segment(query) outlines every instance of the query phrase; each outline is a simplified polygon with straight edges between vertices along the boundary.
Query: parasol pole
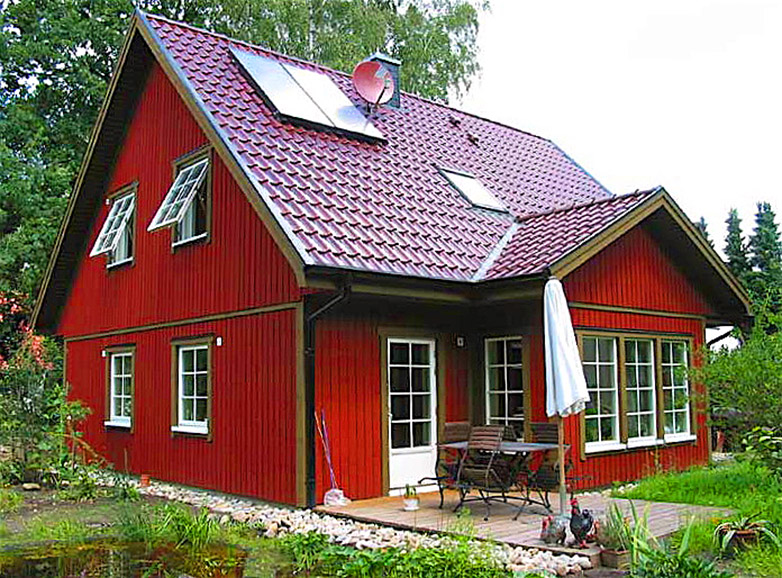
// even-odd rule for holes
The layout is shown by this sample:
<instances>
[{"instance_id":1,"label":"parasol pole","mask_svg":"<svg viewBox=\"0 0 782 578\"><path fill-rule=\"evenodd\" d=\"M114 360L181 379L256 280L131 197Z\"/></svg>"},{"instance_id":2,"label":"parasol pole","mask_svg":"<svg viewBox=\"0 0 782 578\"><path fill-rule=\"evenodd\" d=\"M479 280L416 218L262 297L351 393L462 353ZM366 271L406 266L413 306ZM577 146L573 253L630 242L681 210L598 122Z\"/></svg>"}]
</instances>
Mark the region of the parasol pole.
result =
<instances>
[{"instance_id":1,"label":"parasol pole","mask_svg":"<svg viewBox=\"0 0 782 578\"><path fill-rule=\"evenodd\" d=\"M566 515L568 506L566 482L565 477L565 455L564 432L564 421L562 416L558 414L557 417L558 443L559 477L560 511L562 516Z\"/></svg>"}]
</instances>

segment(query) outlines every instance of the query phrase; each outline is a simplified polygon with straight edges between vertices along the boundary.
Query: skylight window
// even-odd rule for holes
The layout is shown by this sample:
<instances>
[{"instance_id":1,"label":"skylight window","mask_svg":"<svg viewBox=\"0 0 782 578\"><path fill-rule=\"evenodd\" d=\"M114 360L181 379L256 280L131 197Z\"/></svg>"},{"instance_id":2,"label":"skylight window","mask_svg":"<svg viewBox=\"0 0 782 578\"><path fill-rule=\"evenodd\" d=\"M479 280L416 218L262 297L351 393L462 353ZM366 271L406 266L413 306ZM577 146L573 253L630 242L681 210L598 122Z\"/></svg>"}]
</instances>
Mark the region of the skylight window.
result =
<instances>
[{"instance_id":1,"label":"skylight window","mask_svg":"<svg viewBox=\"0 0 782 578\"><path fill-rule=\"evenodd\" d=\"M184 168L180 171L149 226L147 231L153 231L176 224L181 220L187 211L206 177L210 158L207 157Z\"/></svg>"},{"instance_id":2,"label":"skylight window","mask_svg":"<svg viewBox=\"0 0 782 578\"><path fill-rule=\"evenodd\" d=\"M494 194L489 191L480 181L473 176L468 174L449 170L441 169L441 171L453 187L466 197L469 202L475 206L486 209L505 212L507 210Z\"/></svg>"},{"instance_id":3,"label":"skylight window","mask_svg":"<svg viewBox=\"0 0 782 578\"><path fill-rule=\"evenodd\" d=\"M118 198L114 202L96 240L89 257L112 253L116 248L132 216L135 204L135 194L131 193Z\"/></svg>"},{"instance_id":4,"label":"skylight window","mask_svg":"<svg viewBox=\"0 0 782 578\"><path fill-rule=\"evenodd\" d=\"M281 116L290 121L303 121L308 124L339 130L374 139L383 139L383 135L362 113L339 88L329 76L310 70L283 63L255 54L232 48L233 54L252 81Z\"/></svg>"}]
</instances>

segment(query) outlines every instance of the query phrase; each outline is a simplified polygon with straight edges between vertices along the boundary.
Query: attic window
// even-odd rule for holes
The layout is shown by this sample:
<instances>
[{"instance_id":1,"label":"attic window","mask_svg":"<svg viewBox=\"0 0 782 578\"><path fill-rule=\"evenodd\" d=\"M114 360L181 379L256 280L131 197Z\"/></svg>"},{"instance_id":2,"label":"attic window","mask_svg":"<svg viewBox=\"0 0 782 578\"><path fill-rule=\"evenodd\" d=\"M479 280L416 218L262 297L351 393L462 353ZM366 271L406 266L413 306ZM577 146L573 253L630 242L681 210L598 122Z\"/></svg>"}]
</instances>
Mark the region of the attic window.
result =
<instances>
[{"instance_id":1,"label":"attic window","mask_svg":"<svg viewBox=\"0 0 782 578\"><path fill-rule=\"evenodd\" d=\"M454 188L464 195L471 204L477 207L497 211L506 212L506 208L502 204L478 179L471 175L464 173L450 170L440 169L443 174Z\"/></svg>"},{"instance_id":2,"label":"attic window","mask_svg":"<svg viewBox=\"0 0 782 578\"><path fill-rule=\"evenodd\" d=\"M284 120L333 129L377 140L383 139L383 135L362 113L340 89L330 77L324 74L267 58L266 57L232 48L232 53L252 82Z\"/></svg>"},{"instance_id":3,"label":"attic window","mask_svg":"<svg viewBox=\"0 0 782 578\"><path fill-rule=\"evenodd\" d=\"M205 157L181 169L149 226L147 231L153 231L174 225L183 219L206 178L209 164L209 158Z\"/></svg>"},{"instance_id":4,"label":"attic window","mask_svg":"<svg viewBox=\"0 0 782 578\"><path fill-rule=\"evenodd\" d=\"M92 249L90 255L92 257L104 254L112 254L115 250L123 237L132 217L135 205L135 193L131 193L118 197L113 200L111 208Z\"/></svg>"}]
</instances>

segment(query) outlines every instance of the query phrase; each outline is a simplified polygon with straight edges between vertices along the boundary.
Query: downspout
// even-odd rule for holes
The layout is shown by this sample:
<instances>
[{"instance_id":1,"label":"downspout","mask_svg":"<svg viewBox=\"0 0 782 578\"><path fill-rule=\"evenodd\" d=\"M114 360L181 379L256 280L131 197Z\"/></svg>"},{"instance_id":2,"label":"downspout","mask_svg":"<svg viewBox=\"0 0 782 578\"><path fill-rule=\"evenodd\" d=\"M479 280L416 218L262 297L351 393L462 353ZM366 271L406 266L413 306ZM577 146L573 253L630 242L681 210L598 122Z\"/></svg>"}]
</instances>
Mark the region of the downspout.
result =
<instances>
[{"instance_id":1,"label":"downspout","mask_svg":"<svg viewBox=\"0 0 782 578\"><path fill-rule=\"evenodd\" d=\"M304 323L305 357L305 421L306 453L306 503L308 508L313 508L316 504L316 442L314 418L316 409L315 404L316 330L316 322L318 318L339 304L348 300L351 292L351 283L350 278L346 277L344 283L339 291L323 305L315 311L306 314Z\"/></svg>"}]
</instances>

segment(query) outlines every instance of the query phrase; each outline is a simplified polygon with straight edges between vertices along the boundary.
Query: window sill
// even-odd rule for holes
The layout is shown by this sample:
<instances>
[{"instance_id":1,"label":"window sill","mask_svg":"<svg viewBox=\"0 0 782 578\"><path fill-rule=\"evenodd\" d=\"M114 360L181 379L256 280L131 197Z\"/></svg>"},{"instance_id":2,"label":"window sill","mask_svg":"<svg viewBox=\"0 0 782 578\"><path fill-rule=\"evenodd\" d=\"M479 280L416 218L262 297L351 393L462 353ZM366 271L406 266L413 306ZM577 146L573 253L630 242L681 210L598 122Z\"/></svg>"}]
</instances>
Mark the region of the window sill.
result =
<instances>
[{"instance_id":1,"label":"window sill","mask_svg":"<svg viewBox=\"0 0 782 578\"><path fill-rule=\"evenodd\" d=\"M688 442L692 442L697 441L697 436L692 434L676 434L672 435L666 435L664 440L666 444L670 444Z\"/></svg>"},{"instance_id":2,"label":"window sill","mask_svg":"<svg viewBox=\"0 0 782 578\"><path fill-rule=\"evenodd\" d=\"M176 249L180 247L199 242L207 240L209 236L209 232L205 232L198 235L185 239L176 241L172 243L172 249Z\"/></svg>"},{"instance_id":3,"label":"window sill","mask_svg":"<svg viewBox=\"0 0 782 578\"><path fill-rule=\"evenodd\" d=\"M652 447L660 445L664 445L665 441L660 439L652 438L643 438L645 439L629 440L627 442L627 449L631 449L647 447Z\"/></svg>"},{"instance_id":4,"label":"window sill","mask_svg":"<svg viewBox=\"0 0 782 578\"><path fill-rule=\"evenodd\" d=\"M185 434L206 436L210 433L208 427L203 426L183 425L177 425L175 426L171 426L171 431L174 433L180 433Z\"/></svg>"},{"instance_id":5,"label":"window sill","mask_svg":"<svg viewBox=\"0 0 782 578\"><path fill-rule=\"evenodd\" d=\"M133 265L135 259L131 258L120 261L109 263L108 262L106 266L107 270L111 270Z\"/></svg>"},{"instance_id":6,"label":"window sill","mask_svg":"<svg viewBox=\"0 0 782 578\"><path fill-rule=\"evenodd\" d=\"M131 421L107 420L103 422L105 427L129 429L131 428Z\"/></svg>"},{"instance_id":7,"label":"window sill","mask_svg":"<svg viewBox=\"0 0 782 578\"><path fill-rule=\"evenodd\" d=\"M587 443L585 446L585 454L591 454L618 451L622 451L627 449L627 444L618 442L600 442L596 443Z\"/></svg>"}]
</instances>

